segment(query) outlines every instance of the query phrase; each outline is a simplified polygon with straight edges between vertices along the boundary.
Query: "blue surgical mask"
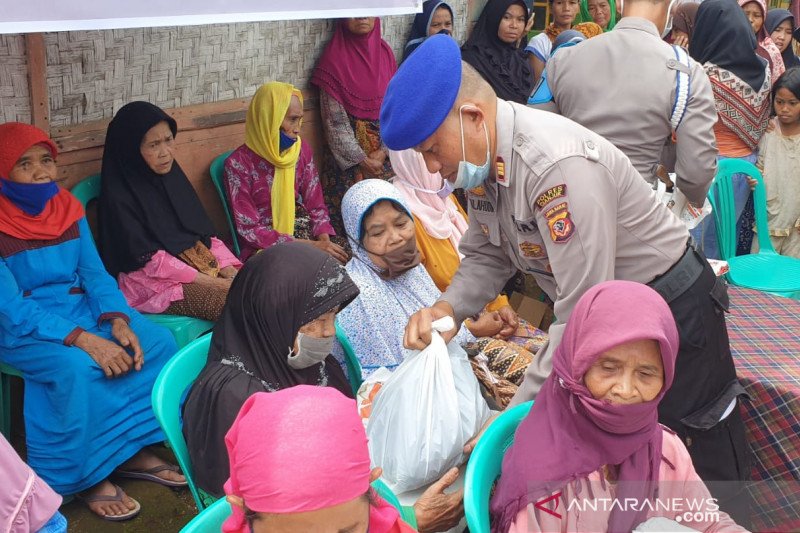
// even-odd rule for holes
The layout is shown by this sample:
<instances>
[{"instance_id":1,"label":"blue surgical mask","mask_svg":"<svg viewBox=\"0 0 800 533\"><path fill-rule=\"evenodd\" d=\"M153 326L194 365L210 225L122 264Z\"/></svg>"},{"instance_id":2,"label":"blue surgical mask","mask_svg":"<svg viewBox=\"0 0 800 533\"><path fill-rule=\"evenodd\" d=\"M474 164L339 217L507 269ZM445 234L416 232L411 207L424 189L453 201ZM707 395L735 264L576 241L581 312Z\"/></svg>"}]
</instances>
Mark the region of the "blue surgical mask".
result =
<instances>
[{"instance_id":1,"label":"blue surgical mask","mask_svg":"<svg viewBox=\"0 0 800 533\"><path fill-rule=\"evenodd\" d=\"M42 183L20 183L0 178L0 191L15 205L27 214L35 216L41 213L49 200L55 196L59 191L58 185L53 181Z\"/></svg>"},{"instance_id":2,"label":"blue surgical mask","mask_svg":"<svg viewBox=\"0 0 800 533\"><path fill-rule=\"evenodd\" d=\"M466 106L462 106L459 110L459 116L461 132L462 155L462 159L459 163L456 179L453 185L454 189L463 189L468 190L477 187L489 177L490 167L490 155L488 131L485 120L483 122L483 126L485 134L487 147L486 152L486 160L484 164L480 166L474 164L467 161L466 160L462 111Z\"/></svg>"},{"instance_id":3,"label":"blue surgical mask","mask_svg":"<svg viewBox=\"0 0 800 533\"><path fill-rule=\"evenodd\" d=\"M279 132L280 137L279 140L279 148L280 152L287 150L293 146L296 142L298 138L293 138L288 136L282 129Z\"/></svg>"}]
</instances>

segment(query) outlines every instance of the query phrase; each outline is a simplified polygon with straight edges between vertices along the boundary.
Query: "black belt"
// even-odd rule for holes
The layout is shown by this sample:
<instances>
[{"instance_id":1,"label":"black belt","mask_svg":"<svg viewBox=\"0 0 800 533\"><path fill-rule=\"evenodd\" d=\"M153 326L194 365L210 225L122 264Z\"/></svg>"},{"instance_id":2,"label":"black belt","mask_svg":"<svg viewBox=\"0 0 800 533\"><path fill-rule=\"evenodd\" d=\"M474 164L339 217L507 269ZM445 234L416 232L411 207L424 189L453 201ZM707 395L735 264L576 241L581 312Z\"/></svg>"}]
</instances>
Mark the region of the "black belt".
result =
<instances>
[{"instance_id":1,"label":"black belt","mask_svg":"<svg viewBox=\"0 0 800 533\"><path fill-rule=\"evenodd\" d=\"M668 304L680 296L694 284L700 276L706 267L708 263L700 253L696 251L692 245L688 245L686 250L682 257L666 272L647 284L659 293L665 300Z\"/></svg>"}]
</instances>

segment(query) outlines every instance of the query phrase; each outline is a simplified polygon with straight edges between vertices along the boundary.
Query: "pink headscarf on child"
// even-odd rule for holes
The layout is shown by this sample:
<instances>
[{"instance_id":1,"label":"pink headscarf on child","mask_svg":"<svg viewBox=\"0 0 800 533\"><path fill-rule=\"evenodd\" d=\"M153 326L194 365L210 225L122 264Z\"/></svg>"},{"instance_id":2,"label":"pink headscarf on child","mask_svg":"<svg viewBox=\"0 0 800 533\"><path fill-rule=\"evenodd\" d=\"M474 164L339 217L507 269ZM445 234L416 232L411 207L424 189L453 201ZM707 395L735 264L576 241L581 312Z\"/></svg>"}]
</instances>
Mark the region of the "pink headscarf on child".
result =
<instances>
[{"instance_id":1,"label":"pink headscarf on child","mask_svg":"<svg viewBox=\"0 0 800 533\"><path fill-rule=\"evenodd\" d=\"M263 392L250 396L244 404L225 438L230 464L230 477L224 486L226 494L240 496L251 511L266 513L301 513L339 505L366 494L370 486L370 461L366 434L354 400L348 399L334 388L300 385L271 393ZM400 532L400 523L398 511L375 496L378 502L370 506L370 533ZM233 513L222 526L225 533L250 533L243 510L232 505Z\"/></svg>"},{"instance_id":2,"label":"pink headscarf on child","mask_svg":"<svg viewBox=\"0 0 800 533\"><path fill-rule=\"evenodd\" d=\"M419 219L428 234L435 239L449 239L457 252L459 243L468 226L468 222L458 209L451 194L444 198L440 198L436 193L426 191L437 191L441 189L443 184L443 179L439 172L433 174L429 172L422 155L413 149L401 151L389 150L389 155L396 177L393 183L402 194L415 218Z\"/></svg>"},{"instance_id":3,"label":"pink headscarf on child","mask_svg":"<svg viewBox=\"0 0 800 533\"><path fill-rule=\"evenodd\" d=\"M619 465L617 499L636 498L639 502L656 497L661 463L662 430L658 423L658 404L672 383L679 342L677 328L670 309L662 297L648 286L630 281L609 281L597 285L585 292L570 315L562 340L553 356L553 371L542 387L529 414L517 429L514 443L505 455L500 479L491 502L491 510L495 518L492 532L505 532L521 510L574 482L578 482L605 465ZM654 339L659 343L663 365L664 383L660 393L651 401L632 405L615 405L594 398L584 383L584 374L601 355L612 348L634 341ZM646 509L613 509L609 519L608 532L629 531L646 518Z\"/></svg>"}]
</instances>

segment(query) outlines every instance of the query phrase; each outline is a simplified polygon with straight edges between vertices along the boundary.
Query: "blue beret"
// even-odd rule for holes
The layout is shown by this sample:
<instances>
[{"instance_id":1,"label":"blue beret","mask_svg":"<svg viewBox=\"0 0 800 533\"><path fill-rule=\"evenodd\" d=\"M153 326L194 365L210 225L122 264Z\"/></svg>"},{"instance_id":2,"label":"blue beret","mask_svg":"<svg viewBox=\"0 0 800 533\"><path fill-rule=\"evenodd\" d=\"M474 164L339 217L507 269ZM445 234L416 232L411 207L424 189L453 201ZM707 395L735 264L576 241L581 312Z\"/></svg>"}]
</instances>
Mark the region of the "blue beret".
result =
<instances>
[{"instance_id":1,"label":"blue beret","mask_svg":"<svg viewBox=\"0 0 800 533\"><path fill-rule=\"evenodd\" d=\"M381 108L380 117L381 138L387 147L397 151L415 147L433 134L444 121L455 102L461 83L461 58L460 49L454 39L446 35L434 35L423 42L402 64L388 85Z\"/></svg>"}]
</instances>

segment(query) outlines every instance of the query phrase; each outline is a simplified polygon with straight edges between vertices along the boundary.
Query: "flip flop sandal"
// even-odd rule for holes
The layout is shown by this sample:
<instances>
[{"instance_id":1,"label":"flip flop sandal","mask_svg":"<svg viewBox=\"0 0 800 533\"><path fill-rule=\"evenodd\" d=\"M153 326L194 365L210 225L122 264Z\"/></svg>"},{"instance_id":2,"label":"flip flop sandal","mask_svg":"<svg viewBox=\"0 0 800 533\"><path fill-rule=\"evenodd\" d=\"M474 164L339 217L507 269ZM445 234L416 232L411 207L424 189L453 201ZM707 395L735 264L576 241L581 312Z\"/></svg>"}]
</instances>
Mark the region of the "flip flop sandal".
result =
<instances>
[{"instance_id":1,"label":"flip flop sandal","mask_svg":"<svg viewBox=\"0 0 800 533\"><path fill-rule=\"evenodd\" d=\"M114 471L115 475L125 478L138 479L154 482L167 487L177 488L189 486L187 481L179 482L165 479L156 475L158 472L169 471L181 473L180 468L175 465L164 464L146 470L136 471L130 471L118 469Z\"/></svg>"},{"instance_id":2,"label":"flip flop sandal","mask_svg":"<svg viewBox=\"0 0 800 533\"><path fill-rule=\"evenodd\" d=\"M75 498L83 502L89 507L89 504L97 502L112 502L124 504L124 493L118 485L114 485L116 492L114 496L100 495L88 496L76 495ZM90 511L98 517L106 521L117 522L126 521L136 517L141 512L141 506L139 502L132 498L131 499L135 505L135 508L124 514L118 515L101 515L89 508Z\"/></svg>"}]
</instances>

